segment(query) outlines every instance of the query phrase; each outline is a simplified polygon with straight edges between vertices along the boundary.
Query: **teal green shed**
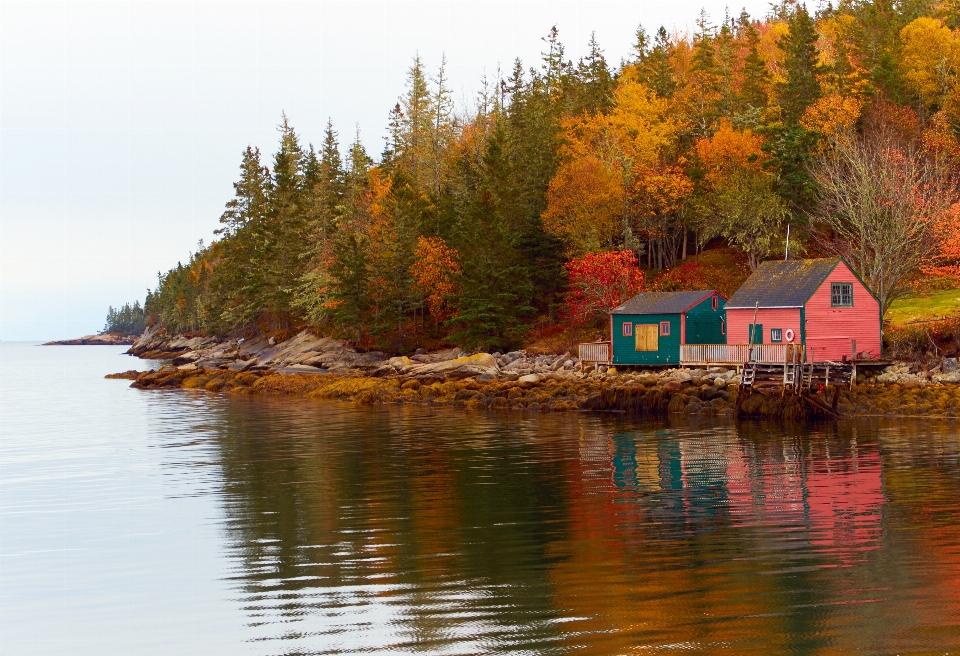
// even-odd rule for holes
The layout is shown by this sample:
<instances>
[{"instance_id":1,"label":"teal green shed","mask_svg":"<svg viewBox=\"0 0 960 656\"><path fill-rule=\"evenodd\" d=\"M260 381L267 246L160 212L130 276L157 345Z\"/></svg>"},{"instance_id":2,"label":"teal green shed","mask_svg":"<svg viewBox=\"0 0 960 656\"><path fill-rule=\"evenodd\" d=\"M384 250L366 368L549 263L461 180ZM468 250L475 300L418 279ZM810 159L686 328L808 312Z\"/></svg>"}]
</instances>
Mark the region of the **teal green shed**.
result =
<instances>
[{"instance_id":1,"label":"teal green shed","mask_svg":"<svg viewBox=\"0 0 960 656\"><path fill-rule=\"evenodd\" d=\"M675 365L680 363L680 345L685 344L726 344L725 310L726 297L715 290L681 292L647 292L639 294L610 312L612 356L612 365Z\"/></svg>"}]
</instances>

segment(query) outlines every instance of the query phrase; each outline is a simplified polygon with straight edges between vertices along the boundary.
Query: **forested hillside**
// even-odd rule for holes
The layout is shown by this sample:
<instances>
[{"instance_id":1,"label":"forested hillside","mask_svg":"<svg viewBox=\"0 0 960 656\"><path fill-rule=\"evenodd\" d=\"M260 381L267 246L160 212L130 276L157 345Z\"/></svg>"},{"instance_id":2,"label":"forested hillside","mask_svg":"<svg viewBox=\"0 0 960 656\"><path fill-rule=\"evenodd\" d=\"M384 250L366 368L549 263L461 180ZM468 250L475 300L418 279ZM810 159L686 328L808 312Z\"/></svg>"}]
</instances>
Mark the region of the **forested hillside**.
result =
<instances>
[{"instance_id":1,"label":"forested hillside","mask_svg":"<svg viewBox=\"0 0 960 656\"><path fill-rule=\"evenodd\" d=\"M570 62L556 30L547 35L542 60L530 66L517 60L505 75L480 80L473 108L455 108L444 65L432 71L414 57L403 96L389 112L386 147L375 160L355 136L347 146L330 123L318 147L305 143L285 115L280 125L280 146L272 157L251 146L243 152L235 196L225 207L217 240L161 276L143 306L150 320L173 332L222 334L311 328L364 345L409 351L428 339L497 350L520 343L531 327L559 321L586 323L625 296L645 287L673 288L710 282L694 257L708 243L725 243L745 268L785 253L788 224L791 255L843 254L887 306L919 272L944 276L960 274L960 210L956 170L960 157L960 9L957 0L847 1L812 16L803 5L784 3L760 20L743 14L714 23L702 12L691 35L639 29L632 56L618 65L606 60L600 45L591 39L586 57ZM662 276L686 259L682 275Z\"/></svg>"}]
</instances>

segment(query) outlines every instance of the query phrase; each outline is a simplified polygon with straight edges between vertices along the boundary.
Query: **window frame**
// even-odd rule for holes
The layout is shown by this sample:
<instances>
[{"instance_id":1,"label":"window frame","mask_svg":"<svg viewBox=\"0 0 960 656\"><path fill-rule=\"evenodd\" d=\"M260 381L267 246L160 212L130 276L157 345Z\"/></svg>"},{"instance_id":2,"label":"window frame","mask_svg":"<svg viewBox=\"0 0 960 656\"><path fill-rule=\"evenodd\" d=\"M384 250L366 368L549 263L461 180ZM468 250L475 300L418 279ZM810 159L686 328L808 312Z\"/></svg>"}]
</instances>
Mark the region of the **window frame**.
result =
<instances>
[{"instance_id":1,"label":"window frame","mask_svg":"<svg viewBox=\"0 0 960 656\"><path fill-rule=\"evenodd\" d=\"M770 339L771 343L783 343L783 334L784 332L782 328L770 328Z\"/></svg>"},{"instance_id":2,"label":"window frame","mask_svg":"<svg viewBox=\"0 0 960 656\"><path fill-rule=\"evenodd\" d=\"M720 334L725 336L726 332L725 320L721 318L720 323Z\"/></svg>"},{"instance_id":3,"label":"window frame","mask_svg":"<svg viewBox=\"0 0 960 656\"><path fill-rule=\"evenodd\" d=\"M622 322L622 337L633 337L633 325L632 321L627 322Z\"/></svg>"},{"instance_id":4,"label":"window frame","mask_svg":"<svg viewBox=\"0 0 960 656\"><path fill-rule=\"evenodd\" d=\"M717 295L712 296L712 310L717 311L719 307L719 299Z\"/></svg>"},{"instance_id":5,"label":"window frame","mask_svg":"<svg viewBox=\"0 0 960 656\"><path fill-rule=\"evenodd\" d=\"M831 300L831 307L837 308L854 307L853 282L832 282L830 290ZM845 291L849 291L848 295L844 294ZM850 302L845 302L848 298Z\"/></svg>"},{"instance_id":6,"label":"window frame","mask_svg":"<svg viewBox=\"0 0 960 656\"><path fill-rule=\"evenodd\" d=\"M670 321L660 321L659 324L659 336L670 336Z\"/></svg>"}]
</instances>

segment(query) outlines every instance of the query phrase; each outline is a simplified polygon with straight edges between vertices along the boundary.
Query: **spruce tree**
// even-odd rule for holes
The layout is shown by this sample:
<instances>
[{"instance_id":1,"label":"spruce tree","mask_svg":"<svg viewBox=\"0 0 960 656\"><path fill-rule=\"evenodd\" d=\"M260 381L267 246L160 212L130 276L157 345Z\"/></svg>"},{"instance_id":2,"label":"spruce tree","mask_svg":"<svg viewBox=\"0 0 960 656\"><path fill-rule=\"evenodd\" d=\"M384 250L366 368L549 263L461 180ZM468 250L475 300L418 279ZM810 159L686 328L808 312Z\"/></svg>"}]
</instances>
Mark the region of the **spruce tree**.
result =
<instances>
[{"instance_id":1,"label":"spruce tree","mask_svg":"<svg viewBox=\"0 0 960 656\"><path fill-rule=\"evenodd\" d=\"M661 26L657 31L652 48L645 47L647 38L642 27L638 29L638 41L635 47L638 54L636 64L641 81L656 93L660 98L670 98L676 90L676 83L670 61L672 46L669 36L664 27Z\"/></svg>"},{"instance_id":2,"label":"spruce tree","mask_svg":"<svg viewBox=\"0 0 960 656\"><path fill-rule=\"evenodd\" d=\"M289 327L292 319L290 311L294 291L303 273L304 265L303 258L306 241L306 208L303 170L305 159L298 137L284 114L279 130L281 134L280 148L274 157L272 179L267 198L269 207L264 234L267 258L264 267L265 281L262 306L271 314L279 326Z\"/></svg>"},{"instance_id":3,"label":"spruce tree","mask_svg":"<svg viewBox=\"0 0 960 656\"><path fill-rule=\"evenodd\" d=\"M744 11L739 20L739 35L746 48L746 54L743 61L742 74L742 82L738 98L738 113L745 116L756 115L758 119L760 111L767 107L767 89L769 85L769 73L759 51L760 39L760 33ZM736 127L756 127L758 121L751 121L752 125L741 125Z\"/></svg>"},{"instance_id":4,"label":"spruce tree","mask_svg":"<svg viewBox=\"0 0 960 656\"><path fill-rule=\"evenodd\" d=\"M816 48L817 36L814 23L804 5L797 5L791 12L788 19L789 33L783 45L784 57L785 81L778 85L777 95L783 116L783 122L788 125L794 125L798 123L807 107L817 100L822 93L817 76L822 73Z\"/></svg>"},{"instance_id":5,"label":"spruce tree","mask_svg":"<svg viewBox=\"0 0 960 656\"><path fill-rule=\"evenodd\" d=\"M614 78L608 66L602 51L595 39L595 34L591 33L587 56L580 59L573 78L568 112L575 115L586 113L591 114L607 112L613 103L613 92L615 85Z\"/></svg>"},{"instance_id":6,"label":"spruce tree","mask_svg":"<svg viewBox=\"0 0 960 656\"><path fill-rule=\"evenodd\" d=\"M242 157L240 179L234 185L235 197L228 202L220 221L223 226L215 231L221 238L217 245L219 262L214 271L213 286L214 297L213 328L219 332L225 332L256 317L262 306L265 284L263 273L267 255L267 232L268 198L271 188L270 171L260 163L260 150L248 146Z\"/></svg>"},{"instance_id":7,"label":"spruce tree","mask_svg":"<svg viewBox=\"0 0 960 656\"><path fill-rule=\"evenodd\" d=\"M524 209L516 192L515 177L504 148L506 137L503 128L496 128L486 146L486 151L479 167L468 161L461 161L461 173L466 178L471 193L464 197L455 234L457 246L462 257L459 296L455 299L456 315L450 322L454 330L451 339L466 346L493 349L507 349L517 344L520 337L527 329L525 322L535 310L530 303L533 289L520 247Z\"/></svg>"}]
</instances>

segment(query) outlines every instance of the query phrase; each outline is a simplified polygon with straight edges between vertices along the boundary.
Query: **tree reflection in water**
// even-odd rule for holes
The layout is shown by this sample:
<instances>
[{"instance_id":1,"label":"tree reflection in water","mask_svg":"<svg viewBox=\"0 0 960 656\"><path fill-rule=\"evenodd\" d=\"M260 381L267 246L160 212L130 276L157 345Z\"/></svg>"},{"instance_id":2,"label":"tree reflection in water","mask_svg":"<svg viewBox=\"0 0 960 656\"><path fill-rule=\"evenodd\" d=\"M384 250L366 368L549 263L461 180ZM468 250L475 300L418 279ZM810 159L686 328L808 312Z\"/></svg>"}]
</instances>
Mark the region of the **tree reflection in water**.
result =
<instances>
[{"instance_id":1,"label":"tree reflection in water","mask_svg":"<svg viewBox=\"0 0 960 656\"><path fill-rule=\"evenodd\" d=\"M623 653L650 648L687 653L831 653L861 649L870 654L960 646L960 447L953 424L860 422L797 428L766 424L641 423L590 416L546 416L402 408L371 408L300 400L238 398L216 406L217 435L227 517L224 526L234 581L247 613L252 639L266 641L270 652L353 652L375 648L435 652L509 651Z\"/></svg>"}]
</instances>

